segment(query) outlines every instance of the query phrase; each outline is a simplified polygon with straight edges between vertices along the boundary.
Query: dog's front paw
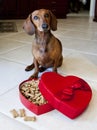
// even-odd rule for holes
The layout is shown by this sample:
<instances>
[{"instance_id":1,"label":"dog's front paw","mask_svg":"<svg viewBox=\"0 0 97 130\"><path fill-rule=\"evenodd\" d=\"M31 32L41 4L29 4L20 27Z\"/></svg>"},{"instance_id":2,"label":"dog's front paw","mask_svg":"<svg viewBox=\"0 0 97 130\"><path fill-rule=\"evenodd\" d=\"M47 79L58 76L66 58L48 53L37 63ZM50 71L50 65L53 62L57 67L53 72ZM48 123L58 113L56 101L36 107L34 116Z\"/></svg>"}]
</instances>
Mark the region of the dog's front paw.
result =
<instances>
[{"instance_id":1,"label":"dog's front paw","mask_svg":"<svg viewBox=\"0 0 97 130\"><path fill-rule=\"evenodd\" d=\"M44 67L40 67L39 70L39 72L42 72L46 70L48 68Z\"/></svg>"},{"instance_id":2,"label":"dog's front paw","mask_svg":"<svg viewBox=\"0 0 97 130\"><path fill-rule=\"evenodd\" d=\"M33 69L34 68L34 64L32 64L30 65L25 68L25 71L29 71Z\"/></svg>"}]
</instances>

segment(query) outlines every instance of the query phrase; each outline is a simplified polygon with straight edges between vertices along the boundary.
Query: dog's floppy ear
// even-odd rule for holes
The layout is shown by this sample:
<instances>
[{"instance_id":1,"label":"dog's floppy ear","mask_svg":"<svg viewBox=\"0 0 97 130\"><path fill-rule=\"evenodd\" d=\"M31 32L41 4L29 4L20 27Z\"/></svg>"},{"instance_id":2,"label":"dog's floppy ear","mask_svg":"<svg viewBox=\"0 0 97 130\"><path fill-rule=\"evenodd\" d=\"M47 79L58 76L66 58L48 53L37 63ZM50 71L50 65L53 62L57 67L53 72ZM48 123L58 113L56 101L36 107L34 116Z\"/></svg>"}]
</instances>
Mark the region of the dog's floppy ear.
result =
<instances>
[{"instance_id":1,"label":"dog's floppy ear","mask_svg":"<svg viewBox=\"0 0 97 130\"><path fill-rule=\"evenodd\" d=\"M25 22L24 21L23 28L27 34L32 35L35 33L35 27L32 21L32 15L29 15Z\"/></svg>"},{"instance_id":2,"label":"dog's floppy ear","mask_svg":"<svg viewBox=\"0 0 97 130\"><path fill-rule=\"evenodd\" d=\"M50 11L51 19L51 29L54 31L58 30L57 29L57 20L55 15Z\"/></svg>"}]
</instances>

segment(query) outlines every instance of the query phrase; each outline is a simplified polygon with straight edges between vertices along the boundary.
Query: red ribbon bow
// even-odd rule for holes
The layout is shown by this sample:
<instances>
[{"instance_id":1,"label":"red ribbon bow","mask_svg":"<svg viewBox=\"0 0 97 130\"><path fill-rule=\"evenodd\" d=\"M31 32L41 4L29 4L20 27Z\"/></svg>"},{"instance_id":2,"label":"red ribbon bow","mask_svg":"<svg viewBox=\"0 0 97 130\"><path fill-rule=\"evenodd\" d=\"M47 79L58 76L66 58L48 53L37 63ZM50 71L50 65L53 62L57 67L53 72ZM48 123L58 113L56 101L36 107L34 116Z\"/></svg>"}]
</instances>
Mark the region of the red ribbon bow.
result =
<instances>
[{"instance_id":1,"label":"red ribbon bow","mask_svg":"<svg viewBox=\"0 0 97 130\"><path fill-rule=\"evenodd\" d=\"M67 87L62 91L61 98L63 100L71 100L73 98L74 94L75 91L81 89L79 90L84 90L85 91L89 90L89 86L88 88L86 82L82 80L78 80L75 84L69 87Z\"/></svg>"}]
</instances>

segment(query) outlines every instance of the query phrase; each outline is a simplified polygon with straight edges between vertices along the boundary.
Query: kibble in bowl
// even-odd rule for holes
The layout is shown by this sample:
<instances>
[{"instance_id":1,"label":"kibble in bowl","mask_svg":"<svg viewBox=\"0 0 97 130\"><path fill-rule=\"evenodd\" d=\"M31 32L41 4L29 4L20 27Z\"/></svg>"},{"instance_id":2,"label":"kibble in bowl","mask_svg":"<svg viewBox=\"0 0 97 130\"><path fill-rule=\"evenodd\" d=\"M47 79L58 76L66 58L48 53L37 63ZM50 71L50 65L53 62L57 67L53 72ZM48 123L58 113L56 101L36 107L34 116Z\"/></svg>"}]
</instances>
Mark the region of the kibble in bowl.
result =
<instances>
[{"instance_id":1,"label":"kibble in bowl","mask_svg":"<svg viewBox=\"0 0 97 130\"><path fill-rule=\"evenodd\" d=\"M45 113L54 109L43 96L40 91L38 86L39 82L39 79L29 79L31 80L27 80L23 82L19 85L19 93L20 99L24 106L26 107L31 111L38 115Z\"/></svg>"}]
</instances>

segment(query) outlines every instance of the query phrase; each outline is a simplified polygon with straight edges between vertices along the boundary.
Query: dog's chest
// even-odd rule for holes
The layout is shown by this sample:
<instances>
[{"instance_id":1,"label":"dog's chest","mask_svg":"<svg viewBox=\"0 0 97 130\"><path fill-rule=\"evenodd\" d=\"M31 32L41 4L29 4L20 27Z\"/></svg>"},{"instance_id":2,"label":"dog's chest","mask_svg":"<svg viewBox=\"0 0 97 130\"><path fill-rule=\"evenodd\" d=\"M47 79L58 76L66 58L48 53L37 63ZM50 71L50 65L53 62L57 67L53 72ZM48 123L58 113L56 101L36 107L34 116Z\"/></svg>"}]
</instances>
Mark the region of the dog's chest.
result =
<instances>
[{"instance_id":1,"label":"dog's chest","mask_svg":"<svg viewBox=\"0 0 97 130\"><path fill-rule=\"evenodd\" d=\"M39 49L39 51L40 55L44 55L48 53L48 49L47 48L43 48L43 47Z\"/></svg>"},{"instance_id":2,"label":"dog's chest","mask_svg":"<svg viewBox=\"0 0 97 130\"><path fill-rule=\"evenodd\" d=\"M37 57L42 57L40 56L44 57L47 56L50 51L48 44L49 40L50 39L44 38L37 38L35 45L34 43L32 50L33 48L33 53L37 59Z\"/></svg>"},{"instance_id":3,"label":"dog's chest","mask_svg":"<svg viewBox=\"0 0 97 130\"><path fill-rule=\"evenodd\" d=\"M49 47L47 46L34 46L33 50L33 54L35 58L38 62L39 64L43 65L43 66L51 60L51 51Z\"/></svg>"},{"instance_id":4,"label":"dog's chest","mask_svg":"<svg viewBox=\"0 0 97 130\"><path fill-rule=\"evenodd\" d=\"M34 47L33 50L33 54L35 57L36 58L41 57L45 57L46 55L46 58L49 53L49 49L47 47L43 46L42 47L38 46L40 47Z\"/></svg>"}]
</instances>

